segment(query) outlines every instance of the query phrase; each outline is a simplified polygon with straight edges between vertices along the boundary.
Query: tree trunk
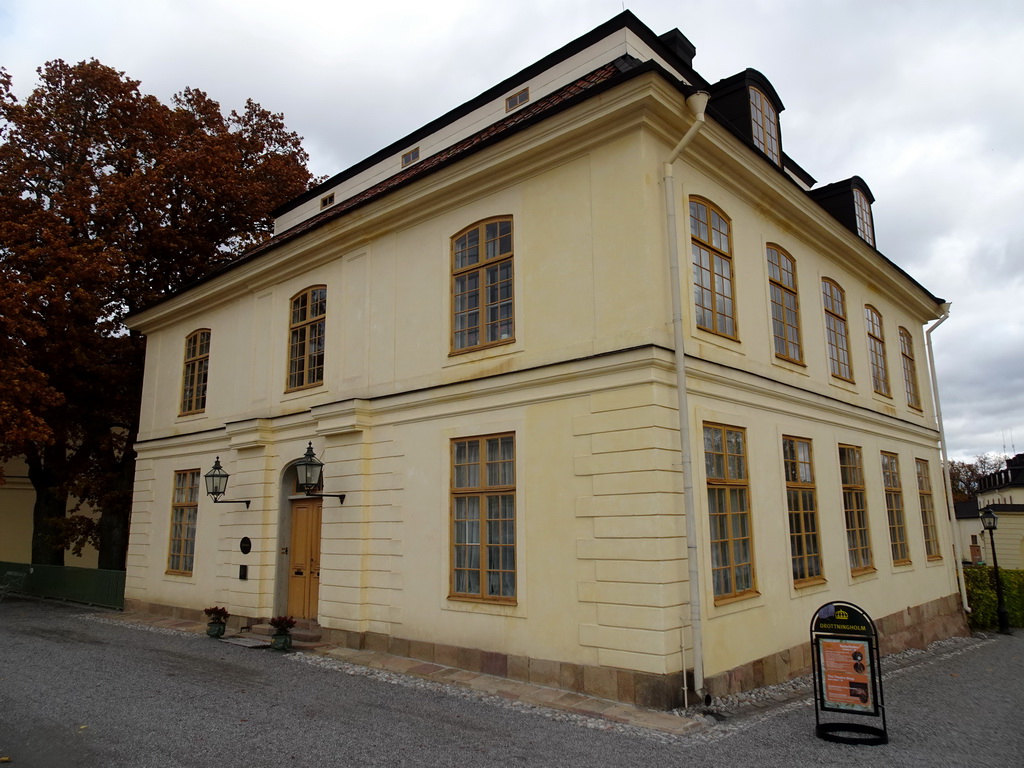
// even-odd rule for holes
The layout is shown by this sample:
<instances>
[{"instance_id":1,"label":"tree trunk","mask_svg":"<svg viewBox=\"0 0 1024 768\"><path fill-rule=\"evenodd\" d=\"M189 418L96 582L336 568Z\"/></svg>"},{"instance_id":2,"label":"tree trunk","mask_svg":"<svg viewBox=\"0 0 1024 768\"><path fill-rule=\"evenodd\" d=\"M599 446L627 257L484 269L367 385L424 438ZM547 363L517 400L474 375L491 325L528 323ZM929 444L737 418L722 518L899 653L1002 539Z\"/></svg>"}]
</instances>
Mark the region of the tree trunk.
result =
<instances>
[{"instance_id":1,"label":"tree trunk","mask_svg":"<svg viewBox=\"0 0 1024 768\"><path fill-rule=\"evenodd\" d=\"M33 510L33 527L31 553L32 564L64 566L64 549L53 541L49 535L50 531L49 520L66 517L68 496L66 490L61 490L60 484L56 482L54 474L39 456L29 456L25 458L29 469L28 473L36 494Z\"/></svg>"},{"instance_id":2,"label":"tree trunk","mask_svg":"<svg viewBox=\"0 0 1024 768\"><path fill-rule=\"evenodd\" d=\"M126 513L120 511L105 510L99 520L100 536L100 544L98 562L98 568L112 570L125 570L130 520L130 510Z\"/></svg>"},{"instance_id":3,"label":"tree trunk","mask_svg":"<svg viewBox=\"0 0 1024 768\"><path fill-rule=\"evenodd\" d=\"M99 523L100 537L98 567L102 569L125 570L133 499L136 453L132 447L137 433L137 425L132 426L126 446L117 460L114 471L110 473L113 492L107 496L108 503L103 506Z\"/></svg>"}]
</instances>

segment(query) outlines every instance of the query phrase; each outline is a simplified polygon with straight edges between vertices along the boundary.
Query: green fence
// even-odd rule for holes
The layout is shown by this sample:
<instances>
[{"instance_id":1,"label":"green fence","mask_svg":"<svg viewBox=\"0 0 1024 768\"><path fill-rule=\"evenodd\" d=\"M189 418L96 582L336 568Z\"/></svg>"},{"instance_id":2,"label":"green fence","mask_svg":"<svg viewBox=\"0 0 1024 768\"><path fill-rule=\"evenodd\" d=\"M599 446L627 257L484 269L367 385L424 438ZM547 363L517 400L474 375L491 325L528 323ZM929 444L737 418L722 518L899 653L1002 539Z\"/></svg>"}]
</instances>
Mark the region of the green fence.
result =
<instances>
[{"instance_id":1,"label":"green fence","mask_svg":"<svg viewBox=\"0 0 1024 768\"><path fill-rule=\"evenodd\" d=\"M24 593L31 595L118 609L123 609L124 601L125 572L64 566L33 565L0 561L0 579L8 570L26 574Z\"/></svg>"}]
</instances>

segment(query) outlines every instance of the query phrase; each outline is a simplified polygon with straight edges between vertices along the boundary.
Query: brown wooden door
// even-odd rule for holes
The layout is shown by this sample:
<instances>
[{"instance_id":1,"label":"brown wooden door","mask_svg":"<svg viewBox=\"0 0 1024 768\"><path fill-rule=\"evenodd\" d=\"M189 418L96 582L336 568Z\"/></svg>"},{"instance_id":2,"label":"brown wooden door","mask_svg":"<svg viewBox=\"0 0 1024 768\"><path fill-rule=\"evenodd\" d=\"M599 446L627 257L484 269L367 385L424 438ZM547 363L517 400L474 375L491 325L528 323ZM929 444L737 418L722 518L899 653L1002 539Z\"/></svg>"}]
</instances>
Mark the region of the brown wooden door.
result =
<instances>
[{"instance_id":1,"label":"brown wooden door","mask_svg":"<svg viewBox=\"0 0 1024 768\"><path fill-rule=\"evenodd\" d=\"M322 503L320 499L293 501L291 513L291 536L289 549L290 557L288 601L288 614L296 618L317 619L319 586Z\"/></svg>"}]
</instances>

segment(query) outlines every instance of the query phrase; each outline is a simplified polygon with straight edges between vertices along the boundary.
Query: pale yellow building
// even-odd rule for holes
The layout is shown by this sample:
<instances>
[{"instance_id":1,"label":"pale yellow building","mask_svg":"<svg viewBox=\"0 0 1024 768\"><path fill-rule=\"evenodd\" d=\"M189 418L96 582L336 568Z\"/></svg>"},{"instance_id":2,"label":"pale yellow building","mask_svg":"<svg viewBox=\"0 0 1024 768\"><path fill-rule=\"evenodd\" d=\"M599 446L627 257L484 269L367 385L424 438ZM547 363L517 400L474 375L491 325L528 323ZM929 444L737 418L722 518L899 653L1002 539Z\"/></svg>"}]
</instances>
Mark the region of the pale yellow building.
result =
<instances>
[{"instance_id":1,"label":"pale yellow building","mask_svg":"<svg viewBox=\"0 0 1024 768\"><path fill-rule=\"evenodd\" d=\"M977 502L978 509L988 509L997 515L997 527L994 533L996 554L1000 568L1011 569L1024 569L1024 454L1018 454L1006 460L1004 468L981 478ZM971 529L968 535L977 536L984 562L992 565L991 536L982 530L980 519L969 523Z\"/></svg>"},{"instance_id":2,"label":"pale yellow building","mask_svg":"<svg viewBox=\"0 0 1024 768\"><path fill-rule=\"evenodd\" d=\"M885 651L964 631L926 352L926 326L944 316L945 305L875 249L869 188L857 177L822 187L782 152L778 93L753 69L712 85L691 68L694 49L677 29L658 37L628 11L279 209L275 237L200 284L130 318L148 344L126 591L127 606L188 613L217 603L248 619L285 613L316 620L330 639L662 708L680 703L684 674L710 694L745 688L809 671L808 625L815 608L834 599L851 600L879 621ZM298 490L295 467L310 446L323 464L323 499ZM217 458L231 478L223 504L206 497L202 480Z\"/></svg>"},{"instance_id":3,"label":"pale yellow building","mask_svg":"<svg viewBox=\"0 0 1024 768\"><path fill-rule=\"evenodd\" d=\"M0 486L0 562L27 564L32 562L33 510L36 494L29 478L28 470L24 458L17 457L3 464L3 482ZM69 550L65 552L65 565L86 568L96 568L98 560L98 551L90 545L85 545L80 555L75 555ZM73 510L78 502L72 498L69 502L69 511ZM86 506L79 514L94 514Z\"/></svg>"}]
</instances>

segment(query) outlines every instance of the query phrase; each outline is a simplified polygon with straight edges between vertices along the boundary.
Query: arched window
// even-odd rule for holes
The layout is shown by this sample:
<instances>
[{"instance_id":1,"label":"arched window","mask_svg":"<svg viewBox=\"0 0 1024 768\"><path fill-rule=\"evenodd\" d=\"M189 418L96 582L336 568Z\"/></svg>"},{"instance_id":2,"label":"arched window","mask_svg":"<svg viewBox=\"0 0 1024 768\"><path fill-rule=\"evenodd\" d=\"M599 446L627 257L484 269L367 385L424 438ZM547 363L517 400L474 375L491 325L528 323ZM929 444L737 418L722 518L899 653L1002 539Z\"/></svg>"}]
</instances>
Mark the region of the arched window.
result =
<instances>
[{"instance_id":1,"label":"arched window","mask_svg":"<svg viewBox=\"0 0 1024 768\"><path fill-rule=\"evenodd\" d=\"M802 362L802 355L795 262L787 253L770 243L767 247L767 255L770 297L775 356L795 362Z\"/></svg>"},{"instance_id":2,"label":"arched window","mask_svg":"<svg viewBox=\"0 0 1024 768\"><path fill-rule=\"evenodd\" d=\"M324 376L326 300L327 290L326 286L313 286L291 298L290 306L288 391L312 386L322 383Z\"/></svg>"},{"instance_id":3,"label":"arched window","mask_svg":"<svg viewBox=\"0 0 1024 768\"><path fill-rule=\"evenodd\" d=\"M865 308L865 320L868 338L868 347L873 389L877 393L887 397L891 395L888 376L883 324L881 314L873 307L868 304Z\"/></svg>"},{"instance_id":4,"label":"arched window","mask_svg":"<svg viewBox=\"0 0 1024 768\"><path fill-rule=\"evenodd\" d=\"M513 222L511 217L500 217L475 224L452 238L452 325L451 352L456 353L514 341L513 244Z\"/></svg>"},{"instance_id":5,"label":"arched window","mask_svg":"<svg viewBox=\"0 0 1024 768\"><path fill-rule=\"evenodd\" d=\"M209 329L199 329L187 336L185 344L184 363L180 415L199 413L205 410L207 389L211 333Z\"/></svg>"},{"instance_id":6,"label":"arched window","mask_svg":"<svg viewBox=\"0 0 1024 768\"><path fill-rule=\"evenodd\" d=\"M769 99L759 89L751 87L749 91L753 139L758 148L768 156L771 161L777 165L780 165L780 154L778 120L777 112Z\"/></svg>"},{"instance_id":7,"label":"arched window","mask_svg":"<svg viewBox=\"0 0 1024 768\"><path fill-rule=\"evenodd\" d=\"M853 375L849 352L848 326L845 305L845 293L838 284L829 279L822 279L822 286L826 325L827 341L831 372L832 376L853 382Z\"/></svg>"},{"instance_id":8,"label":"arched window","mask_svg":"<svg viewBox=\"0 0 1024 768\"><path fill-rule=\"evenodd\" d=\"M724 214L711 203L698 199L692 199L689 204L692 241L693 279L696 323L698 327L731 338L737 337L733 288L730 224Z\"/></svg>"},{"instance_id":9,"label":"arched window","mask_svg":"<svg viewBox=\"0 0 1024 768\"><path fill-rule=\"evenodd\" d=\"M859 189L854 189L853 191L856 221L858 235L870 245L874 246L875 242L874 239L873 222L870 204L865 194Z\"/></svg>"},{"instance_id":10,"label":"arched window","mask_svg":"<svg viewBox=\"0 0 1024 768\"><path fill-rule=\"evenodd\" d=\"M899 332L903 372L904 376L906 397L908 406L918 410L922 409L918 385L912 336L906 328L900 327Z\"/></svg>"}]
</instances>

